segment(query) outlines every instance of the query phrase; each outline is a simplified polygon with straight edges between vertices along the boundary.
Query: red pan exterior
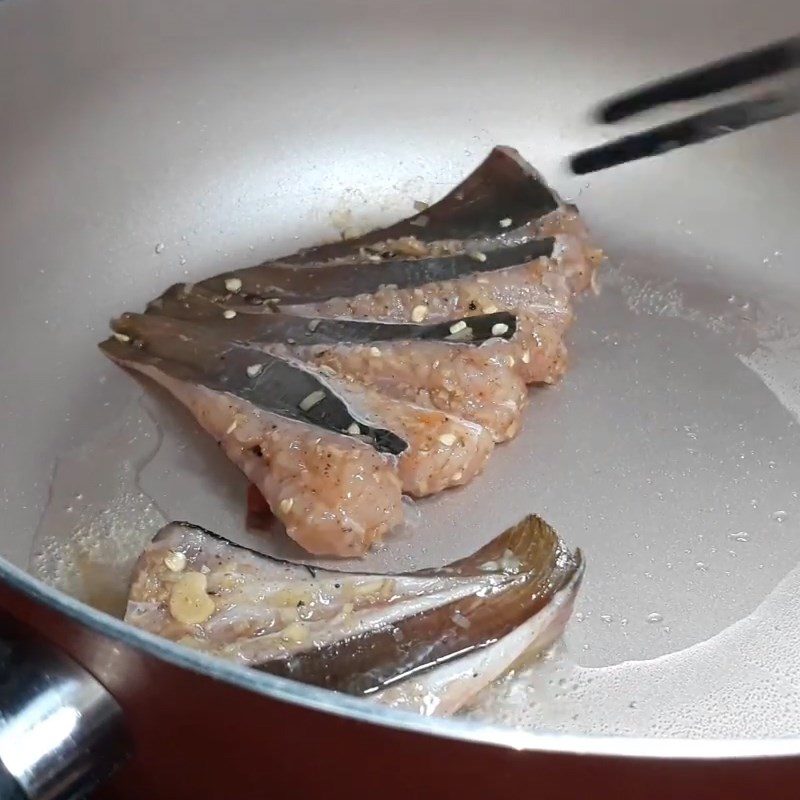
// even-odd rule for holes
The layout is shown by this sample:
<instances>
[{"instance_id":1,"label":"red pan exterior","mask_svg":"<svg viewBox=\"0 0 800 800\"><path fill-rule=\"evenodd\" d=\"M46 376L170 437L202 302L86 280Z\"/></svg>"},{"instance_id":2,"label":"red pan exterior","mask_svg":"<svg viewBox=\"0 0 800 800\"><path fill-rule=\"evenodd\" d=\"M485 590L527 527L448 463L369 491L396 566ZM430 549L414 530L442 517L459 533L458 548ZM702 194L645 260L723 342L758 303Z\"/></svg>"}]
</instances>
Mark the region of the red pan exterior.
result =
<instances>
[{"instance_id":1,"label":"red pan exterior","mask_svg":"<svg viewBox=\"0 0 800 800\"><path fill-rule=\"evenodd\" d=\"M749 800L753 798L794 798L800 796L800 759L793 758L715 762L633 759L515 751L499 747L447 739L373 725L291 705L177 667L89 629L9 587L0 585L0 606L32 633L62 648L99 678L122 706L134 744L134 757L100 794L101 800L254 800L258 798L352 797L406 800L411 797L483 800L550 797L556 800L613 800L629 798L652 800Z\"/></svg>"}]
</instances>

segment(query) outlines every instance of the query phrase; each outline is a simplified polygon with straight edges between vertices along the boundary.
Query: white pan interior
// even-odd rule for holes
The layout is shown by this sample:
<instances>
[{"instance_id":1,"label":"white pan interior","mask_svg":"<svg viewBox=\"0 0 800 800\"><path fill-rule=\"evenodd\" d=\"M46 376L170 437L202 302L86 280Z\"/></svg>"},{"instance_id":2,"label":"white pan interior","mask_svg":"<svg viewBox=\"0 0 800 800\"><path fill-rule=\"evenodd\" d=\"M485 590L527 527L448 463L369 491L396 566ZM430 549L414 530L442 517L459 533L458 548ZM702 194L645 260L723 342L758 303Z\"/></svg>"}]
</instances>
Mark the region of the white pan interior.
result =
<instances>
[{"instance_id":1,"label":"white pan interior","mask_svg":"<svg viewBox=\"0 0 800 800\"><path fill-rule=\"evenodd\" d=\"M613 134L586 122L596 101L640 82L800 30L797 2L565 0L561 2L328 2L9 0L0 6L0 423L0 555L100 604L118 602L120 570L163 519L187 519L247 544L256 542L243 531L244 480L170 401L108 363L95 348L112 314L141 305L172 282L198 278L335 236L342 226L366 227L410 213L414 200L436 200L499 143L515 146L581 209L608 257L600 296L582 300L572 342L573 366L561 386L534 394L522 435L498 449L485 474L469 487L418 505L419 521L369 558L371 564L392 569L444 562L479 545L530 510L540 514L588 558L588 574L565 641L546 662L491 692L473 714L540 730L647 735L772 737L797 733L800 718L800 626L793 611L800 584L800 278L800 119L786 120L714 143L582 179L568 176L562 162L569 153ZM286 542L261 540L262 549L293 555Z\"/></svg>"}]
</instances>

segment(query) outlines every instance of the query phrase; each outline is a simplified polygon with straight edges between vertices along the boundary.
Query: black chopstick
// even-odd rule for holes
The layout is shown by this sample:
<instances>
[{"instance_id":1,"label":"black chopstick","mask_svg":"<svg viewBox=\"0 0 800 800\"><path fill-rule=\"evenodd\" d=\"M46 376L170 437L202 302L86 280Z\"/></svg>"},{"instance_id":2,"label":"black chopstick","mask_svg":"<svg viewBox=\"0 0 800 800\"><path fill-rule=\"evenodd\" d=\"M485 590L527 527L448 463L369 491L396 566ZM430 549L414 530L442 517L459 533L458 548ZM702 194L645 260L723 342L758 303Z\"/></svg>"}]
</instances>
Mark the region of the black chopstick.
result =
<instances>
[{"instance_id":1,"label":"black chopstick","mask_svg":"<svg viewBox=\"0 0 800 800\"><path fill-rule=\"evenodd\" d=\"M673 149L702 142L800 111L800 90L764 95L755 99L730 104L669 123L583 151L571 157L570 165L574 174L584 174L601 170L627 162L660 154Z\"/></svg>"},{"instance_id":2,"label":"black chopstick","mask_svg":"<svg viewBox=\"0 0 800 800\"><path fill-rule=\"evenodd\" d=\"M732 103L674 121L579 152L570 158L570 165L574 174L586 174L624 163L664 153L674 149L703 142L765 122L800 112L800 84L794 84L751 99ZM705 65L618 96L604 103L596 113L602 122L614 122L667 103L698 98L785 72L800 67L800 37L792 37L749 52Z\"/></svg>"},{"instance_id":3,"label":"black chopstick","mask_svg":"<svg viewBox=\"0 0 800 800\"><path fill-rule=\"evenodd\" d=\"M782 73L800 66L800 37L793 37L746 53L711 63L679 74L671 78L653 83L614 98L604 103L597 112L599 120L606 123L612 123L664 104L695 99Z\"/></svg>"}]
</instances>

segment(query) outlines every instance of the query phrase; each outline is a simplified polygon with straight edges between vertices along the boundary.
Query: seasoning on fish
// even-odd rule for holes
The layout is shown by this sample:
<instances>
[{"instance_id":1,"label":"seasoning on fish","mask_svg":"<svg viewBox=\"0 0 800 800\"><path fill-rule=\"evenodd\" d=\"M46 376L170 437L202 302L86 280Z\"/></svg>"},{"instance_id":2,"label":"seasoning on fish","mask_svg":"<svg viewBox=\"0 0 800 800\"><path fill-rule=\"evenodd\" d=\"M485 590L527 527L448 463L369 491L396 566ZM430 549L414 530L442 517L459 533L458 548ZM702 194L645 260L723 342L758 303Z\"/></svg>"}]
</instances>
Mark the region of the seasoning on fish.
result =
<instances>
[{"instance_id":1,"label":"seasoning on fish","mask_svg":"<svg viewBox=\"0 0 800 800\"><path fill-rule=\"evenodd\" d=\"M178 292L178 299L189 299L189 308L195 301L207 306L208 302L218 305L224 318L233 318L238 313L252 313L254 308L268 311L276 305L320 302L336 297L346 297L378 291L384 287L405 289L477 274L494 272L542 257L555 257L557 245L556 238L528 239L511 247L498 248L486 254L473 252L431 256L409 260L392 259L382 262L379 268L370 262L342 262L322 266L270 262L239 272L237 280L241 280L243 287L238 293L216 292L208 286L213 282L185 286L182 290L172 287L161 299L160 313L166 312L176 316L181 313L180 305L164 306ZM422 315L415 323L425 320Z\"/></svg>"},{"instance_id":2,"label":"seasoning on fish","mask_svg":"<svg viewBox=\"0 0 800 800\"><path fill-rule=\"evenodd\" d=\"M217 334L227 341L248 341L251 346L287 359L294 359L332 369L341 376L354 376L391 397L442 411L486 427L495 441L504 441L519 430L519 417L526 400L525 388L518 376L492 348L480 348L481 344L497 337L510 340L516 331L516 316L495 310L491 313L427 325L386 323L364 320L315 319L313 329L309 330L309 318L282 314L251 316L242 315L231 323L219 324L193 322L159 315L124 314L114 325L130 332L141 340L154 337L189 344ZM254 352L253 362L246 367L247 376L254 377L265 369ZM280 344L292 338L296 345ZM498 334L497 325L508 326Z\"/></svg>"},{"instance_id":3,"label":"seasoning on fish","mask_svg":"<svg viewBox=\"0 0 800 800\"><path fill-rule=\"evenodd\" d=\"M131 624L192 648L268 672L351 694L373 697L377 702L439 714L451 714L471 699L478 691L507 670L522 654L547 647L559 636L569 616L584 568L579 550L572 554L552 529L538 517L529 516L472 555L441 568L402 574L348 573L304 566L263 556L189 523L171 523L161 530L141 556L135 569L125 619ZM177 554L184 555L183 569L176 573L165 562Z\"/></svg>"},{"instance_id":4,"label":"seasoning on fish","mask_svg":"<svg viewBox=\"0 0 800 800\"><path fill-rule=\"evenodd\" d=\"M301 263L319 263L334 259L358 256L360 251L370 246L382 250L382 243L401 240L410 236L424 243L462 241L481 249L481 242L504 241L506 236L516 230L534 226L542 219L565 207L563 201L538 172L513 148L498 145L474 171L443 198L420 213L385 228L372 231L362 236L306 249L280 260ZM413 223L422 215L427 220L422 227Z\"/></svg>"},{"instance_id":5,"label":"seasoning on fish","mask_svg":"<svg viewBox=\"0 0 800 800\"><path fill-rule=\"evenodd\" d=\"M237 311L270 312L277 308L282 294L285 302L318 302L321 295L335 287L338 297L374 291L382 285L412 286L427 276L429 282L455 277L437 269L455 257L459 274L495 269L504 259L516 263L547 254L551 257L551 267L563 276L571 292L587 289L603 253L590 245L588 232L575 206L565 203L539 173L512 148L497 146L468 178L442 199L421 213L388 227L354 238L310 248L260 265L210 278L200 283L173 287L150 306L153 311L175 315L213 314L208 302L222 304ZM326 275L310 270L291 271L289 266L324 267ZM235 280L243 282L240 291L231 295L226 282ZM271 295L267 288L275 281L277 294ZM553 239L553 247L537 242ZM421 226L417 221L421 215L427 221ZM399 272L400 283L392 277ZM291 288L298 295L292 300Z\"/></svg>"},{"instance_id":6,"label":"seasoning on fish","mask_svg":"<svg viewBox=\"0 0 800 800\"><path fill-rule=\"evenodd\" d=\"M550 271L547 265L537 261L504 270L491 276L472 276L468 278L431 284L421 288L401 290L386 288L374 293L345 298L337 298L321 303L286 307L288 313L305 315L381 321L387 323L407 323L413 319L415 309L424 301L427 322L434 323L466 318L471 313L481 314L488 308L512 311L516 318L516 329L509 340L505 331L502 341L488 341L481 347L514 360L518 373L526 383L554 383L564 371L566 355L563 337L573 319L570 291L563 277Z\"/></svg>"},{"instance_id":7,"label":"seasoning on fish","mask_svg":"<svg viewBox=\"0 0 800 800\"><path fill-rule=\"evenodd\" d=\"M128 343L123 343L113 336L101 344L101 349L115 361L131 368L147 367L149 373L162 372L174 379L203 386L212 390L238 397L257 408L334 432L346 432L353 422L362 424L364 437L380 451L396 455L406 450L407 444L391 431L354 416L353 410L320 374L296 361L276 357L261 350L218 336L200 326L189 329L185 324L180 330L192 332L176 336L174 326L162 318L139 315L127 315L114 323L116 330L128 337ZM254 364L261 368L253 371Z\"/></svg>"},{"instance_id":8,"label":"seasoning on fish","mask_svg":"<svg viewBox=\"0 0 800 800\"><path fill-rule=\"evenodd\" d=\"M249 268L233 270L195 283L173 285L149 304L145 314L125 314L113 323L113 336L101 346L114 360L154 377L181 400L258 488L291 537L315 554L359 554L401 520L400 491L420 497L468 482L482 470L495 444L512 437L519 429L528 384L553 384L567 368L564 336L573 319L572 295L592 285L603 253L588 243L588 232L575 207L565 203L515 150L498 146L455 190L410 218L365 235L312 248ZM368 499L383 491L383 497L372 510Z\"/></svg>"},{"instance_id":9,"label":"seasoning on fish","mask_svg":"<svg viewBox=\"0 0 800 800\"><path fill-rule=\"evenodd\" d=\"M427 341L401 342L392 341L374 345L305 346L301 347L273 346L273 352L289 352L304 361L333 369L338 375L354 375L388 396L404 399L421 406L437 409L480 425L488 430L496 443L514 436L519 429L521 413L527 402L526 387L517 370L509 366L505 356L495 347L477 347L470 344Z\"/></svg>"},{"instance_id":10,"label":"seasoning on fish","mask_svg":"<svg viewBox=\"0 0 800 800\"><path fill-rule=\"evenodd\" d=\"M372 319L311 318L307 316L284 313L255 314L243 312L230 321L220 320L216 306L213 316L151 314L143 315L126 312L120 316L118 328L128 322L141 326L161 324L164 331L169 325L173 336L193 337L199 329L206 333L212 332L226 339L250 343L285 343L291 340L300 345L376 343L394 341L412 342L423 341L462 341L477 345L494 337L492 330L496 324L507 324L509 329L502 337L511 340L516 330L516 315L490 306L480 313L472 309L463 318L423 324L384 322ZM455 325L469 330L469 336L457 337L451 329ZM116 333L120 341L130 341L123 338L126 334ZM191 327L191 323L203 325L200 329Z\"/></svg>"},{"instance_id":11,"label":"seasoning on fish","mask_svg":"<svg viewBox=\"0 0 800 800\"><path fill-rule=\"evenodd\" d=\"M137 343L137 347L124 347L112 339L104 346L120 361L136 368L143 359L150 359L150 368L184 379L188 369L192 380L212 390L222 391L251 403L257 408L322 426L331 431L352 435L353 427L379 450L397 455L396 468L404 491L415 496L425 496L469 481L482 469L493 447L493 436L482 426L436 409L421 407L406 400L386 395L351 378L323 374L313 366L304 366L295 360L270 355L253 347L228 341L205 332L198 326L184 325L182 329L194 331L188 343L172 334L172 327L159 317L131 316L117 323ZM444 432L455 439L449 447L442 447L440 437ZM235 434L235 429L226 426L224 434ZM252 368L255 361L261 368L254 374Z\"/></svg>"}]
</instances>

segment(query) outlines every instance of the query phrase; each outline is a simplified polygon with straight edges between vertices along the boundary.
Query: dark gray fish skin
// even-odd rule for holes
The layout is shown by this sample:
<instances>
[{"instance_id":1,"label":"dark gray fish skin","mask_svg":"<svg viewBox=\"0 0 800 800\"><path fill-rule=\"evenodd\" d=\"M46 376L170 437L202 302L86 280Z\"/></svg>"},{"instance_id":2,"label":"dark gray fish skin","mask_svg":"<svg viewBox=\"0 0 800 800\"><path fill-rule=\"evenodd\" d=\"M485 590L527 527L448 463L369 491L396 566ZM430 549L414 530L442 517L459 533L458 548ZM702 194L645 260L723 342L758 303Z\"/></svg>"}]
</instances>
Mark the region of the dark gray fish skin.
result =
<instances>
[{"instance_id":1,"label":"dark gray fish skin","mask_svg":"<svg viewBox=\"0 0 800 800\"><path fill-rule=\"evenodd\" d=\"M300 565L262 555L191 524L174 522L161 530L139 559L133 578L126 620L142 628L219 656L241 660L257 669L355 695L372 695L406 680L435 672L439 667L494 645L544 611L567 588L574 598L584 569L580 552L570 553L550 526L531 515L470 556L441 568L385 576L316 568L309 573ZM201 584L187 604L179 582Z\"/></svg>"},{"instance_id":2,"label":"dark gray fish skin","mask_svg":"<svg viewBox=\"0 0 800 800\"><path fill-rule=\"evenodd\" d=\"M399 455L409 447L401 437L389 430L372 426L365 418L355 415L330 384L312 369L239 343L221 341L205 336L198 330L193 338L175 336L166 320L162 330L148 329L147 333L139 329L132 319L115 324L116 332L130 338L130 342L121 342L113 336L99 345L107 355L120 362L136 362L153 366L174 378L238 396L259 408L331 431L348 435L348 429L354 424L358 425L360 437L380 452ZM258 366L258 373L252 376L247 369ZM306 407L308 399L318 397L317 401Z\"/></svg>"},{"instance_id":3,"label":"dark gray fish skin","mask_svg":"<svg viewBox=\"0 0 800 800\"><path fill-rule=\"evenodd\" d=\"M479 344L492 338L512 339L517 326L516 314L507 311L456 318L443 322L425 324L403 323L388 323L366 320L319 318L280 313L252 313L241 309L233 319L226 319L217 305L212 303L213 316L207 316L205 311L198 316L191 308L182 314L182 307L171 309L168 316L160 312L148 314L147 319L157 316L169 319L177 335L181 334L183 324L202 321L203 329L226 340L253 343L283 343L305 345L353 344L398 341L454 341L460 343ZM471 329L469 339L452 335L451 327L463 321ZM144 316L127 312L118 321L131 320L142 326L147 324ZM498 324L507 326L501 335L491 332Z\"/></svg>"},{"instance_id":4,"label":"dark gray fish skin","mask_svg":"<svg viewBox=\"0 0 800 800\"><path fill-rule=\"evenodd\" d=\"M539 172L514 149L506 146L495 146L487 157L470 175L443 198L423 211L388 227L372 231L359 237L308 248L280 259L284 262L315 263L358 255L360 249L382 241L412 236L423 242L454 240L470 241L503 237L510 231L525 227L557 209L563 202L556 192L549 186ZM512 220L508 228L501 227L500 220Z\"/></svg>"},{"instance_id":5,"label":"dark gray fish skin","mask_svg":"<svg viewBox=\"0 0 800 800\"><path fill-rule=\"evenodd\" d=\"M203 309L209 314L213 305L243 313L263 305L272 310L279 304L300 304L325 301L337 297L350 297L365 293L373 293L384 287L391 286L400 289L412 288L482 273L498 271L540 258L553 256L556 242L553 237L530 239L520 244L481 252L419 258L414 260L387 260L380 263L336 263L320 266L271 262L226 274L191 286L172 287L148 309L160 313L174 314L182 307L191 309L195 296ZM226 290L225 282L232 279L241 280L241 289L234 293Z\"/></svg>"},{"instance_id":6,"label":"dark gray fish skin","mask_svg":"<svg viewBox=\"0 0 800 800\"><path fill-rule=\"evenodd\" d=\"M370 695L480 649L493 645L546 606L555 593L566 586L582 568L580 551L574 557L566 550L555 532L538 517L530 516L503 534L509 539L507 548L520 562L522 571L519 577L504 585L486 587L475 594L446 604L429 613L416 615L399 621L390 626L320 648L258 665L258 669L318 686L356 695ZM454 564L442 569L449 574L476 574L478 564L501 559L493 542L459 567Z\"/></svg>"},{"instance_id":7,"label":"dark gray fish skin","mask_svg":"<svg viewBox=\"0 0 800 800\"><path fill-rule=\"evenodd\" d=\"M324 429L348 435L353 424L358 424L359 435L380 451L400 456L408 447L402 437L385 428L372 426L367 419L357 414L319 369L268 352L259 346L259 337L247 344L236 337L247 339L254 327L260 326L266 340L278 341L286 330L281 315L258 319L255 326L245 324L244 331L237 317L229 320L220 315L215 325L200 324L158 315L140 315L127 313L113 323L114 333L127 341L120 341L113 337L100 345L103 350L116 359L149 363L176 378L201 384L211 389L228 392L248 401L257 407L293 419L314 424ZM500 312L469 319L468 327L451 334L452 322L426 326L371 323L352 324L355 329L387 329L384 335L410 329L424 340L445 334L454 339L469 331L474 345L491 337L492 327L500 322L509 328L500 338L509 338L516 329L514 314ZM295 326L304 321L303 330L310 335L302 343L310 344L322 326L322 338L329 331L322 324L329 321L335 328L336 320L318 320L319 324L310 331L308 318L289 318ZM321 393L321 398L308 408L304 408L305 400ZM274 318L278 330L271 336L266 332Z\"/></svg>"},{"instance_id":8,"label":"dark gray fish skin","mask_svg":"<svg viewBox=\"0 0 800 800\"><path fill-rule=\"evenodd\" d=\"M400 222L352 239L320 245L247 269L222 274L193 285L176 284L148 306L148 311L189 319L214 317L222 306L243 314L278 310L280 303L310 303L325 299L372 292L382 285L412 286L498 268L500 263L514 266L530 258L553 254L553 242L548 238L538 240L537 222L564 205L560 197L550 188L540 174L512 148L499 146L454 190L422 212ZM364 253L371 245L412 236L419 242L457 244L459 255L409 260L392 256L374 264ZM479 271L478 264L467 252L479 252L488 257ZM231 294L225 284L232 279L242 281L242 288Z\"/></svg>"}]
</instances>

